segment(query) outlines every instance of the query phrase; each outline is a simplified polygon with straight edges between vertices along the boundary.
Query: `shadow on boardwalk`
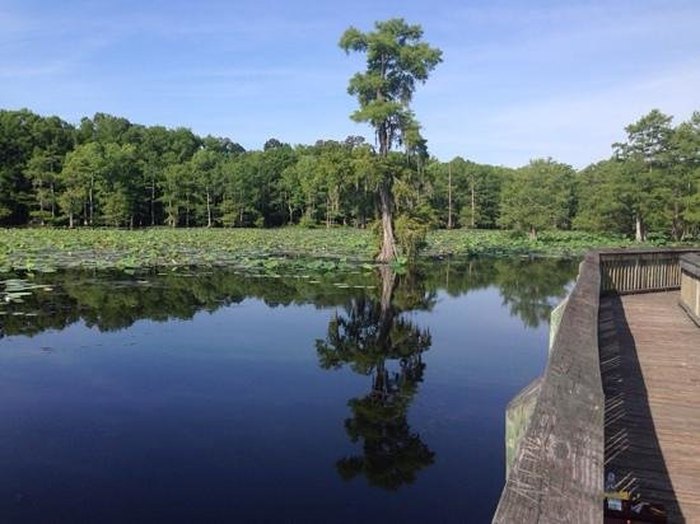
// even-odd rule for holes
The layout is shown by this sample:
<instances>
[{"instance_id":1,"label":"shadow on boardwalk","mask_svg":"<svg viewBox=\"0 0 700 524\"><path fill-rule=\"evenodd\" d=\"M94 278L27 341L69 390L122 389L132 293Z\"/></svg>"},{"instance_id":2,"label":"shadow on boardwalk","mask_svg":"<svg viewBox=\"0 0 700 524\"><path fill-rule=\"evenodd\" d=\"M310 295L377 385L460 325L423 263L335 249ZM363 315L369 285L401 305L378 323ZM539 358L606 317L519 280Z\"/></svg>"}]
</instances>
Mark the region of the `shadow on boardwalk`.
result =
<instances>
[{"instance_id":1,"label":"shadow on boardwalk","mask_svg":"<svg viewBox=\"0 0 700 524\"><path fill-rule=\"evenodd\" d=\"M620 297L616 295L601 297L599 316L599 340L601 371L605 398L605 473L614 472L616 480L616 489L629 491L643 501L662 503L667 509L669 522L685 522L669 474L659 442L649 402L649 397L634 341Z\"/></svg>"}]
</instances>

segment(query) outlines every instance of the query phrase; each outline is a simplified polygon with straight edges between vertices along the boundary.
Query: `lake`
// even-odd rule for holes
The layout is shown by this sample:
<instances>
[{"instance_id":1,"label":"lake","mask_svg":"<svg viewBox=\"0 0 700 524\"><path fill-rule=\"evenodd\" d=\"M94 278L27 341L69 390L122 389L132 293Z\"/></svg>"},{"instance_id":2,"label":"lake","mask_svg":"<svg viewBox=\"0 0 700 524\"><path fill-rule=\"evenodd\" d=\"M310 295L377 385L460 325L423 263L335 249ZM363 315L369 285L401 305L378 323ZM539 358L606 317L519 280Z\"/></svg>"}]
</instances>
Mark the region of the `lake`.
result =
<instances>
[{"instance_id":1,"label":"lake","mask_svg":"<svg viewBox=\"0 0 700 524\"><path fill-rule=\"evenodd\" d=\"M280 268L259 276L220 269L149 272L135 274L84 272L8 276L0 290L0 520L4 522L221 522L489 522L504 483L504 410L511 397L543 371L546 362L550 309L566 294L578 269L575 260L481 259L428 264L409 274L368 268L338 273L287 274Z\"/></svg>"}]
</instances>

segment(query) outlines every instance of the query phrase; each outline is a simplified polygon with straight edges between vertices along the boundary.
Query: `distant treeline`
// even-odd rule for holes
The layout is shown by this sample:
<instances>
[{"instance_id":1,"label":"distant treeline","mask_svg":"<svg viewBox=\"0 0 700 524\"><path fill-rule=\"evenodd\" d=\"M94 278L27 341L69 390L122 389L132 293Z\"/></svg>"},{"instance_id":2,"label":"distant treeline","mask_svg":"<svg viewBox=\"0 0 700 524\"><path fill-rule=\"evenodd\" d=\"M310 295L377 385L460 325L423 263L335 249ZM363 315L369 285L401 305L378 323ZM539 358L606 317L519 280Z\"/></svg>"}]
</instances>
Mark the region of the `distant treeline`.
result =
<instances>
[{"instance_id":1,"label":"distant treeline","mask_svg":"<svg viewBox=\"0 0 700 524\"><path fill-rule=\"evenodd\" d=\"M538 159L519 169L477 164L458 157L446 163L428 157L425 148L380 159L372 146L359 137L348 137L345 141L319 140L316 144L291 146L271 137L261 150L249 151L227 138L197 136L188 129L135 125L126 119L100 113L74 126L55 116L43 117L26 110L1 111L0 116L0 221L1 225L116 226L122 227L173 226L271 227L289 224L316 226L350 225L364 227L374 222L377 181L386 161L396 173L394 191L398 216L409 216L439 228L514 228L535 234L542 229L579 229L645 238L649 235L678 239L700 236L700 113L674 127L670 117L655 109L627 128L627 141L613 146L614 156L579 171L551 159Z\"/></svg>"}]
</instances>

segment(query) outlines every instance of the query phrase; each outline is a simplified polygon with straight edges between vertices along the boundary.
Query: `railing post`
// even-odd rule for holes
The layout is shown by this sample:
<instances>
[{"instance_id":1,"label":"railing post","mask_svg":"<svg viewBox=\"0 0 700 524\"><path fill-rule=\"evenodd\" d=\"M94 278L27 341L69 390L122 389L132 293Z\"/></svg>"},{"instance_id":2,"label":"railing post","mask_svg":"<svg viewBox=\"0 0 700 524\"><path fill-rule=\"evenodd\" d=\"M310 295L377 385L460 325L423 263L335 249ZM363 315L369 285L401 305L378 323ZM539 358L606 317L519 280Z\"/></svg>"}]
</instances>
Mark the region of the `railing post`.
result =
<instances>
[{"instance_id":1,"label":"railing post","mask_svg":"<svg viewBox=\"0 0 700 524\"><path fill-rule=\"evenodd\" d=\"M682 257L680 262L681 278L681 288L679 304L688 314L695 323L700 327L700 254L690 254Z\"/></svg>"}]
</instances>

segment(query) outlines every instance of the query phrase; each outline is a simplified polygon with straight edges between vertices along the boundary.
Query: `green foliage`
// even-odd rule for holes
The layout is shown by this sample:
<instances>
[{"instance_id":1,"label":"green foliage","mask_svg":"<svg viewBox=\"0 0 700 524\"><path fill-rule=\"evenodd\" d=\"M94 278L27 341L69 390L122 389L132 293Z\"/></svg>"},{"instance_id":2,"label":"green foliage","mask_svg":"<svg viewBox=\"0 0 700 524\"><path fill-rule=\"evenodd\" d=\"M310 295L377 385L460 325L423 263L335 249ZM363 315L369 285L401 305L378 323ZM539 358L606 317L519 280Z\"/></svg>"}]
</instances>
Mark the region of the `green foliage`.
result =
<instances>
[{"instance_id":1,"label":"green foliage","mask_svg":"<svg viewBox=\"0 0 700 524\"><path fill-rule=\"evenodd\" d=\"M313 218L306 214L301 217L301 218L298 225L301 227L309 229L313 229L317 227L317 221L313 219Z\"/></svg>"},{"instance_id":2,"label":"green foliage","mask_svg":"<svg viewBox=\"0 0 700 524\"><path fill-rule=\"evenodd\" d=\"M405 214L401 214L396 218L395 225L397 242L403 256L410 262L414 262L418 255L419 251L426 247L426 239L430 228L428 220L418 215L411 216Z\"/></svg>"},{"instance_id":3,"label":"green foliage","mask_svg":"<svg viewBox=\"0 0 700 524\"><path fill-rule=\"evenodd\" d=\"M430 72L441 60L442 52L421 41L423 34L422 28L418 25L409 25L402 19L397 18L375 23L375 31L363 33L352 26L342 35L339 46L348 53L352 51L364 53L367 59L367 67L365 72L356 74L351 78L348 89L348 93L357 97L361 107L352 114L353 120L370 123L376 132L380 146L380 155L386 155L394 143L403 144L406 135L417 131L413 114L409 107L417 82L425 82Z\"/></svg>"},{"instance_id":4,"label":"green foliage","mask_svg":"<svg viewBox=\"0 0 700 524\"><path fill-rule=\"evenodd\" d=\"M501 214L499 219L500 225L528 232L533 239L537 237L537 231L568 227L573 216L574 182L574 171L570 166L555 162L550 159L538 159L530 162L528 166L521 168L510 176L505 183L501 199Z\"/></svg>"},{"instance_id":5,"label":"green foliage","mask_svg":"<svg viewBox=\"0 0 700 524\"><path fill-rule=\"evenodd\" d=\"M417 82L425 83L430 72L441 62L442 52L422 41L423 31L419 25L408 25L403 19L396 18L375 23L375 31L364 33L351 26L342 36L339 45L347 54L351 51L364 53L366 57L366 68L364 72L356 73L349 82L348 93L357 97L360 107L350 116L355 121L369 123L374 129L379 148L379 158L375 171L379 176L378 195L378 211L381 216L381 246L377 259L382 262L389 262L397 256L393 227L393 216L395 204L394 186L397 178L396 166L392 166L389 154L394 145L404 145L408 159L427 157L426 141L420 136L420 127L411 110L410 105ZM406 237L406 241L413 246L417 245Z\"/></svg>"},{"instance_id":6,"label":"green foliage","mask_svg":"<svg viewBox=\"0 0 700 524\"><path fill-rule=\"evenodd\" d=\"M456 227L475 228L495 228L499 220L501 188L505 179L513 170L492 166L479 164L457 157L446 163L432 162L427 166L427 176L431 180L430 199L432 208L436 210L439 225L451 229Z\"/></svg>"},{"instance_id":7,"label":"green foliage","mask_svg":"<svg viewBox=\"0 0 700 524\"><path fill-rule=\"evenodd\" d=\"M579 201L578 212L572 225L577 229L600 233L611 232L622 235L630 235L634 231L633 214L629 206L629 200L622 195L622 188L626 174L622 163L616 160L607 160L588 167L578 174L577 181L577 192Z\"/></svg>"},{"instance_id":8,"label":"green foliage","mask_svg":"<svg viewBox=\"0 0 700 524\"><path fill-rule=\"evenodd\" d=\"M30 207L30 220L42 225L54 222L56 218L57 202L56 198L58 179L64 157L42 150L36 150L27 163L24 174L33 187L33 201Z\"/></svg>"},{"instance_id":9,"label":"green foliage","mask_svg":"<svg viewBox=\"0 0 700 524\"><path fill-rule=\"evenodd\" d=\"M75 268L98 269L131 267L150 268L156 267L225 266L254 269L270 259L315 266L327 264L329 270L345 265L359 264L371 261L377 249L371 230L348 228L316 229L288 227L273 229L184 229L156 228L134 231L110 229L0 229L0 270L51 270L57 268ZM428 232L421 258L460 257L479 255L509 256L518 255L577 256L592 248L631 246L632 240L583 232L548 231L540 234L536 241L507 231L490 230L439 230Z\"/></svg>"},{"instance_id":10,"label":"green foliage","mask_svg":"<svg viewBox=\"0 0 700 524\"><path fill-rule=\"evenodd\" d=\"M447 163L429 158L416 120L401 118L386 125L402 124L392 131L390 145L403 144L405 151L380 154L361 138L351 136L343 141L319 140L313 145L292 146L272 138L261 151L247 151L230 139L208 136L201 138L187 129L137 125L121 117L99 113L73 126L56 117L44 117L25 110L0 112L0 225L21 225L143 228L148 226L193 227L271 227L301 223L306 228L348 226L367 227L387 212L399 227L395 239L400 244L403 230L408 232L407 240L392 252L403 257L422 241L410 232L428 227L486 229L501 227L543 235L542 231L575 230L661 242L700 239L700 111L674 127L670 117L655 109L626 128L626 140L615 145L615 154L574 174L569 167L551 160L538 160L518 170L479 164L457 157ZM378 73L375 66L404 44L390 39L403 31L401 23L390 21L368 34L350 31L347 50L364 49L368 59L367 79ZM424 78L420 70L413 80L401 77L405 91L388 84L383 98L400 104ZM515 252L541 249L538 245L520 246L521 237L504 235L492 247L497 252L504 250L499 242L511 242ZM420 41L410 63L394 64L415 72L413 60L428 51ZM386 56L371 46L380 33L387 38ZM408 35L416 35L416 26L404 25Z\"/></svg>"},{"instance_id":11,"label":"green foliage","mask_svg":"<svg viewBox=\"0 0 700 524\"><path fill-rule=\"evenodd\" d=\"M72 148L73 144L72 130L69 125L56 117L43 118L26 109L16 111L0 110L0 223L15 225L25 223L30 217L29 211L36 206L33 190L33 175L43 179L47 170L55 173L64 154ZM30 174L25 173L33 156L44 157L43 161L35 160ZM39 187L44 187L43 182L37 182Z\"/></svg>"},{"instance_id":12,"label":"green foliage","mask_svg":"<svg viewBox=\"0 0 700 524\"><path fill-rule=\"evenodd\" d=\"M613 189L625 200L633 215L635 223L635 238L640 241L645 240L649 229L660 229L665 226L664 208L668 205L669 195L666 185L671 159L670 146L673 130L670 126L672 118L655 109L634 123L626 126L627 142L614 144L616 158L623 163L624 177L618 179L618 183Z\"/></svg>"},{"instance_id":13,"label":"green foliage","mask_svg":"<svg viewBox=\"0 0 700 524\"><path fill-rule=\"evenodd\" d=\"M682 123L674 129L671 125L672 118L655 109L626 128L627 142L614 144L615 156L611 159L586 168L581 174L579 182L579 212L574 222L575 226L582 229L614 232L632 236L641 241L651 237L658 241L667 237L676 240L697 236L699 223L693 212L700 165L700 115L696 112L688 122Z\"/></svg>"},{"instance_id":14,"label":"green foliage","mask_svg":"<svg viewBox=\"0 0 700 524\"><path fill-rule=\"evenodd\" d=\"M422 255L428 257L485 256L511 256L515 255L530 256L543 256L566 257L579 256L591 249L619 247L630 247L636 244L627 238L611 235L572 231L543 231L534 238L510 231L496 230L438 230L429 232L427 239L427 246ZM644 243L649 246L654 244Z\"/></svg>"},{"instance_id":15,"label":"green foliage","mask_svg":"<svg viewBox=\"0 0 700 524\"><path fill-rule=\"evenodd\" d=\"M299 228L256 229L187 229L154 228L134 231L107 229L60 230L52 229L0 229L0 261L4 261L3 265L13 269L74 268L93 268L98 269L132 267L228 266L241 267L257 266L266 260L305 257L323 260L328 258L359 262L371 259L374 249L371 236L368 232L349 228L311 230Z\"/></svg>"}]
</instances>

